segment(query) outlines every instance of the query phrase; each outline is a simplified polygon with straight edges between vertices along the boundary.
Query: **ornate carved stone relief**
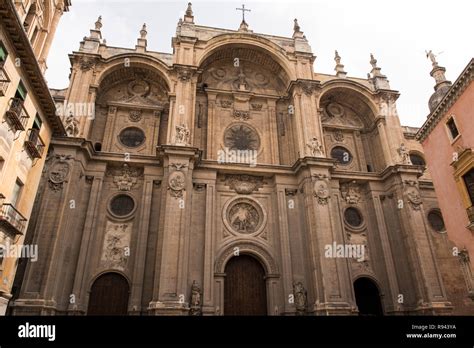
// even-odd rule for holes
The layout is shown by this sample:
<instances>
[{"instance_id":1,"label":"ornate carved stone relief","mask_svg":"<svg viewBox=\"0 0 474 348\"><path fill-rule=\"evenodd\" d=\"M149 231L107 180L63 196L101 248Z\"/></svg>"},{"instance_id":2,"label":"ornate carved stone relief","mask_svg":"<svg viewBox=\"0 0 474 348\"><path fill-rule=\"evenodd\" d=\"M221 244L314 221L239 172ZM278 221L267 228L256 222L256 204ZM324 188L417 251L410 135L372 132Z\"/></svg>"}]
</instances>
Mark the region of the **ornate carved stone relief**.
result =
<instances>
[{"instance_id":1,"label":"ornate carved stone relief","mask_svg":"<svg viewBox=\"0 0 474 348\"><path fill-rule=\"evenodd\" d=\"M326 125L337 126L345 126L361 128L364 126L362 122L357 114L351 110L347 110L344 106L340 104L335 102L331 102L322 109L322 123Z\"/></svg>"},{"instance_id":2,"label":"ornate carved stone relief","mask_svg":"<svg viewBox=\"0 0 474 348\"><path fill-rule=\"evenodd\" d=\"M72 115L70 115L66 117L65 122L65 129L68 136L75 137L79 134L79 122L77 118Z\"/></svg>"},{"instance_id":3,"label":"ornate carved stone relief","mask_svg":"<svg viewBox=\"0 0 474 348\"><path fill-rule=\"evenodd\" d=\"M327 205L330 195L329 181L327 176L322 174L320 174L315 176L316 180L314 182L313 186L313 190L314 194L317 199L319 204L322 205Z\"/></svg>"},{"instance_id":4,"label":"ornate carved stone relief","mask_svg":"<svg viewBox=\"0 0 474 348\"><path fill-rule=\"evenodd\" d=\"M177 145L181 145L185 146L189 145L190 137L190 131L186 124L180 124L182 125L177 125L175 128L175 144Z\"/></svg>"},{"instance_id":5,"label":"ornate carved stone relief","mask_svg":"<svg viewBox=\"0 0 474 348\"><path fill-rule=\"evenodd\" d=\"M226 175L225 180L225 184L231 188L231 189L236 191L236 193L241 194L250 194L255 191L256 191L264 185L263 177L247 175L242 175L239 174L235 175Z\"/></svg>"},{"instance_id":6,"label":"ornate carved stone relief","mask_svg":"<svg viewBox=\"0 0 474 348\"><path fill-rule=\"evenodd\" d=\"M133 122L139 122L142 118L142 111L140 110L130 110L129 113L129 120Z\"/></svg>"},{"instance_id":7,"label":"ornate carved stone relief","mask_svg":"<svg viewBox=\"0 0 474 348\"><path fill-rule=\"evenodd\" d=\"M258 234L263 231L266 224L266 214L264 211L262 206L255 200L246 198L237 198L225 205L223 212L223 218L225 226L227 227L229 231L235 234Z\"/></svg>"},{"instance_id":8,"label":"ornate carved stone relief","mask_svg":"<svg viewBox=\"0 0 474 348\"><path fill-rule=\"evenodd\" d=\"M355 182L357 181L352 181L350 182L341 184L341 194L343 198L346 202L348 204L358 204L361 199L361 191L360 186Z\"/></svg>"},{"instance_id":9,"label":"ornate carved stone relief","mask_svg":"<svg viewBox=\"0 0 474 348\"><path fill-rule=\"evenodd\" d=\"M189 316L201 316L202 314L202 291L201 289L195 280L194 279L191 289L190 306Z\"/></svg>"},{"instance_id":10,"label":"ornate carved stone relief","mask_svg":"<svg viewBox=\"0 0 474 348\"><path fill-rule=\"evenodd\" d=\"M70 164L67 162L72 159L72 155L55 155L54 158L55 159L49 170L49 177L48 182L50 187L52 191L58 192L58 191L62 190L64 183L67 183L70 171Z\"/></svg>"},{"instance_id":11,"label":"ornate carved stone relief","mask_svg":"<svg viewBox=\"0 0 474 348\"><path fill-rule=\"evenodd\" d=\"M172 197L177 198L182 198L183 196L183 192L185 189L186 184L185 179L186 179L185 174L181 171L176 171L172 172L169 176L168 185L168 190L169 190Z\"/></svg>"},{"instance_id":12,"label":"ornate carved stone relief","mask_svg":"<svg viewBox=\"0 0 474 348\"><path fill-rule=\"evenodd\" d=\"M263 106L263 104L257 103L251 103L252 110L259 111L261 111Z\"/></svg>"},{"instance_id":13,"label":"ornate carved stone relief","mask_svg":"<svg viewBox=\"0 0 474 348\"><path fill-rule=\"evenodd\" d=\"M418 182L414 180L405 180L404 183L405 189L404 194L407 198L408 202L414 211L415 210L420 210L422 202L420 193L418 187Z\"/></svg>"},{"instance_id":14,"label":"ornate carved stone relief","mask_svg":"<svg viewBox=\"0 0 474 348\"><path fill-rule=\"evenodd\" d=\"M296 310L296 315L298 316L302 316L306 314L307 300L307 292L302 283L303 282L296 282L298 283L293 282L293 290L294 302Z\"/></svg>"},{"instance_id":15,"label":"ornate carved stone relief","mask_svg":"<svg viewBox=\"0 0 474 348\"><path fill-rule=\"evenodd\" d=\"M116 223L109 221L107 221L101 260L104 266L111 268L125 269L128 255L127 251L130 247L130 239L133 223Z\"/></svg>"},{"instance_id":16,"label":"ornate carved stone relief","mask_svg":"<svg viewBox=\"0 0 474 348\"><path fill-rule=\"evenodd\" d=\"M108 170L107 175L113 176L113 182L117 187L119 191L130 191L137 182L138 178L142 176L142 171L138 169L130 167L127 163L124 163L122 168L112 168Z\"/></svg>"},{"instance_id":17,"label":"ornate carved stone relief","mask_svg":"<svg viewBox=\"0 0 474 348\"><path fill-rule=\"evenodd\" d=\"M246 121L250 119L250 112L248 111L238 110L234 110L233 114L233 118L240 121Z\"/></svg>"}]
</instances>

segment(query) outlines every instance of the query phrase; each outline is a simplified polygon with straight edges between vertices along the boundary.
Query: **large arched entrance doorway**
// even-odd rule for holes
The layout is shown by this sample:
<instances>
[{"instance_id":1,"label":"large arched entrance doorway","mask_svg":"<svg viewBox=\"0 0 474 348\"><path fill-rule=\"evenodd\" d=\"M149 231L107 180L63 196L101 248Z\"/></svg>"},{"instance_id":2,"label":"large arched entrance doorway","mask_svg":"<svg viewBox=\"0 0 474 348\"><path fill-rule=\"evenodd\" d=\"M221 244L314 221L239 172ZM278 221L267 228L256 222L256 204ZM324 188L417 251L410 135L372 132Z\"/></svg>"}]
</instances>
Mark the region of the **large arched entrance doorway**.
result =
<instances>
[{"instance_id":1,"label":"large arched entrance doorway","mask_svg":"<svg viewBox=\"0 0 474 348\"><path fill-rule=\"evenodd\" d=\"M128 302L129 298L129 285L127 280L121 275L117 273L106 273L97 278L92 285L91 290L87 315L113 315L117 316L122 315L127 315Z\"/></svg>"},{"instance_id":2,"label":"large arched entrance doorway","mask_svg":"<svg viewBox=\"0 0 474 348\"><path fill-rule=\"evenodd\" d=\"M383 311L379 291L377 285L373 281L368 278L358 278L354 283L354 288L356 301L359 311L359 315L364 316L383 316Z\"/></svg>"},{"instance_id":3,"label":"large arched entrance doorway","mask_svg":"<svg viewBox=\"0 0 474 348\"><path fill-rule=\"evenodd\" d=\"M267 300L266 295L265 272L260 262L254 258L248 255L242 255L231 258L225 268L226 277L224 287L224 315L267 315Z\"/></svg>"}]
</instances>

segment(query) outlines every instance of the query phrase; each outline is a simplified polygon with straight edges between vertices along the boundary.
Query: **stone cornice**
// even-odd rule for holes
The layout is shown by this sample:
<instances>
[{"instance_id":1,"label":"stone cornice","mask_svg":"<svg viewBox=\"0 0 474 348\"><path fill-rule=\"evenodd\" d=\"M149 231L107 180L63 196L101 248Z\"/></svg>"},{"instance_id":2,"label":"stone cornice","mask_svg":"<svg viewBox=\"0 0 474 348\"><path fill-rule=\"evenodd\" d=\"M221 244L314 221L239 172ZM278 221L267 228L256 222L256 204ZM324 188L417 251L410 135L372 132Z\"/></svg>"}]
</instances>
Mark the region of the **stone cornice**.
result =
<instances>
[{"instance_id":1,"label":"stone cornice","mask_svg":"<svg viewBox=\"0 0 474 348\"><path fill-rule=\"evenodd\" d=\"M52 128L54 135L65 135L66 133L63 125L60 119L56 114L56 106L45 80L42 72L30 43L19 18L12 0L0 0L0 16L2 19L2 25L7 35L14 47L16 54L21 61L21 68L33 90L33 92L38 101L39 105L49 124Z\"/></svg>"},{"instance_id":2,"label":"stone cornice","mask_svg":"<svg viewBox=\"0 0 474 348\"><path fill-rule=\"evenodd\" d=\"M474 59L472 59L449 90L433 112L429 115L427 119L416 135L416 139L421 142L425 140L440 121L459 98L473 80L474 74Z\"/></svg>"}]
</instances>

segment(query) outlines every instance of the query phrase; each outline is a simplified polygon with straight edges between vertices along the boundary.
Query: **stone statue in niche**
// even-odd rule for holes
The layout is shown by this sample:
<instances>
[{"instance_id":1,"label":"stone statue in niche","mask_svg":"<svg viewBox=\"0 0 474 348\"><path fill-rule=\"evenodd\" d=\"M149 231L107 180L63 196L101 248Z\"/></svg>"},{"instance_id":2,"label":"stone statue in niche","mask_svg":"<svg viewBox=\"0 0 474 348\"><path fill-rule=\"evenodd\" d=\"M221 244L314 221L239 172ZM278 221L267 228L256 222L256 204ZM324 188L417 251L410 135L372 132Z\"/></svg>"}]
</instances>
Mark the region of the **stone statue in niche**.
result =
<instances>
[{"instance_id":1,"label":"stone statue in niche","mask_svg":"<svg viewBox=\"0 0 474 348\"><path fill-rule=\"evenodd\" d=\"M404 143L403 142L398 150L398 151L402 161L402 164L410 165L412 164L410 158L409 151L406 147Z\"/></svg>"},{"instance_id":2,"label":"stone statue in niche","mask_svg":"<svg viewBox=\"0 0 474 348\"><path fill-rule=\"evenodd\" d=\"M228 214L228 219L232 227L236 232L245 234L249 234L254 232L258 229L260 221L260 216L256 208L252 205L246 202L240 202L231 207Z\"/></svg>"},{"instance_id":3,"label":"stone statue in niche","mask_svg":"<svg viewBox=\"0 0 474 348\"><path fill-rule=\"evenodd\" d=\"M65 128L67 135L73 137L77 136L79 132L78 123L79 123L76 117L73 117L75 116L71 114L66 118L65 123Z\"/></svg>"},{"instance_id":4,"label":"stone statue in niche","mask_svg":"<svg viewBox=\"0 0 474 348\"><path fill-rule=\"evenodd\" d=\"M175 143L179 145L189 145L190 131L186 125L184 124L180 124L182 125L177 125L175 128L176 132L175 139Z\"/></svg>"},{"instance_id":5,"label":"stone statue in niche","mask_svg":"<svg viewBox=\"0 0 474 348\"><path fill-rule=\"evenodd\" d=\"M190 309L189 314L191 316L198 316L202 315L202 291L195 280L194 280L192 285L191 288Z\"/></svg>"},{"instance_id":6,"label":"stone statue in niche","mask_svg":"<svg viewBox=\"0 0 474 348\"><path fill-rule=\"evenodd\" d=\"M305 315L307 304L307 292L301 282L296 282L298 283L293 283L293 289L294 301L296 309L296 315L301 316Z\"/></svg>"},{"instance_id":7,"label":"stone statue in niche","mask_svg":"<svg viewBox=\"0 0 474 348\"><path fill-rule=\"evenodd\" d=\"M313 137L307 145L307 146L309 149L309 154L314 157L323 157L323 151L322 146L317 137Z\"/></svg>"}]
</instances>

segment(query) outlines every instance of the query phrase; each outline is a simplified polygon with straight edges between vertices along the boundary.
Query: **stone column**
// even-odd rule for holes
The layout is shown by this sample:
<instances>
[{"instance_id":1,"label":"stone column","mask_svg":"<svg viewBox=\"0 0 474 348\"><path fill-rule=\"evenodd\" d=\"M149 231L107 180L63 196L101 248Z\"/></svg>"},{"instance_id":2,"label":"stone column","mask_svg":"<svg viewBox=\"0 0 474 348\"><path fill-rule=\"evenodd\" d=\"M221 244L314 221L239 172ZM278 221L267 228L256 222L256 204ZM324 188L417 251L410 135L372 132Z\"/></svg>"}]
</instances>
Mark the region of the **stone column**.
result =
<instances>
[{"instance_id":1,"label":"stone column","mask_svg":"<svg viewBox=\"0 0 474 348\"><path fill-rule=\"evenodd\" d=\"M149 173L149 168L145 167L144 177L143 192L140 203L141 209L141 213L139 219L138 235L136 243L136 250L134 251L135 259L133 267L130 301L129 302L129 313L139 315L141 314L142 298L145 264L147 249L148 232L150 219L151 203L153 191L154 179L156 179L156 175Z\"/></svg>"},{"instance_id":2,"label":"stone column","mask_svg":"<svg viewBox=\"0 0 474 348\"><path fill-rule=\"evenodd\" d=\"M313 312L317 315L327 315L336 314L347 315L351 314L351 294L347 283L350 278L348 268L347 259L326 257L325 252L326 245L332 246L334 242L339 245L344 243L344 238L340 223L334 220L334 217L339 215L337 203L332 201L337 199L338 191L332 196L329 170L332 165L327 159L325 165L318 163L318 167L311 167L309 172L311 179L307 178L304 186L304 200L307 218L306 224L313 272L313 289L315 289L315 304L308 304L308 310Z\"/></svg>"},{"instance_id":3,"label":"stone column","mask_svg":"<svg viewBox=\"0 0 474 348\"><path fill-rule=\"evenodd\" d=\"M398 186L396 194L400 210L401 221L406 242L407 254L409 258L409 263L413 267L415 283L415 289L417 292L415 311L424 314L438 314L447 312L451 309L451 305L447 300L445 291L440 272L437 265L434 250L435 250L428 232L424 216L426 215L424 211L417 179L417 173L401 173L400 178L401 181Z\"/></svg>"},{"instance_id":4,"label":"stone column","mask_svg":"<svg viewBox=\"0 0 474 348\"><path fill-rule=\"evenodd\" d=\"M186 315L188 310L188 289L187 278L189 259L189 236L193 228L189 225L191 211L192 179L194 165L198 159L199 153L197 149L181 146L166 146L160 148L160 157L163 162L164 173L163 180L168 189L163 189L160 215L162 219L159 233L163 234L163 246L161 260L156 260L156 268L160 268L159 277L155 275L153 299L148 308L150 314L165 315Z\"/></svg>"},{"instance_id":5,"label":"stone column","mask_svg":"<svg viewBox=\"0 0 474 348\"><path fill-rule=\"evenodd\" d=\"M97 241L95 237L94 238L96 228L98 209L100 202L103 183L103 176L106 170L105 165L102 171L94 173L94 176L86 176L86 180L92 180L92 186L85 221L83 234L81 242L79 255L76 269L72 294L76 297L78 305L72 304L69 305L69 311L86 313L88 303L86 302L87 298L88 284L88 272L92 259L92 253L94 249L94 245Z\"/></svg>"},{"instance_id":6,"label":"stone column","mask_svg":"<svg viewBox=\"0 0 474 348\"><path fill-rule=\"evenodd\" d=\"M214 315L216 310L215 305L214 280L214 265L215 251L214 242L216 229L214 215L217 210L215 199L216 193L215 180L206 183L206 209L204 251L204 259L203 306L202 310L204 315Z\"/></svg>"},{"instance_id":7,"label":"stone column","mask_svg":"<svg viewBox=\"0 0 474 348\"><path fill-rule=\"evenodd\" d=\"M271 164L279 164L280 162L279 150L278 141L277 120L276 107L276 99L267 99L268 111L269 122L270 134L271 158Z\"/></svg>"},{"instance_id":8,"label":"stone column","mask_svg":"<svg viewBox=\"0 0 474 348\"><path fill-rule=\"evenodd\" d=\"M288 297L293 291L292 285L293 279L292 265L291 260L290 237L290 233L288 223L287 200L286 196L285 185L278 183L276 185L276 194L277 198L279 222L278 226L280 237L279 236L281 251L282 279L283 289L284 307L279 309L279 313L284 315L287 314L294 313L294 307L288 302Z\"/></svg>"}]
</instances>

